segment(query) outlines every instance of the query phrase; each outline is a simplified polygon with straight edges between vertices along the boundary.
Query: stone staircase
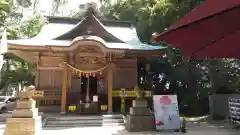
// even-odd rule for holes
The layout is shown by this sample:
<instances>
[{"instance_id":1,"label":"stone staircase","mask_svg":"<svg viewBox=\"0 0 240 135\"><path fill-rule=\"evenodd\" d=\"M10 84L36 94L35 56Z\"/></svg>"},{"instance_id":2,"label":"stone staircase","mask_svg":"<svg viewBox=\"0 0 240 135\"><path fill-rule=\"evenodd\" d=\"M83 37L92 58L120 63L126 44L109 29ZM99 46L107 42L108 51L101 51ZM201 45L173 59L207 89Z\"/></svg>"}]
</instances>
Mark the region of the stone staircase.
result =
<instances>
[{"instance_id":1,"label":"stone staircase","mask_svg":"<svg viewBox=\"0 0 240 135\"><path fill-rule=\"evenodd\" d=\"M123 126L124 124L124 116L122 115L118 115L114 114L116 115L103 115L95 116L97 115L91 116L68 116L50 117L46 118L46 122L43 127L46 128L66 127L85 127L102 126Z\"/></svg>"}]
</instances>

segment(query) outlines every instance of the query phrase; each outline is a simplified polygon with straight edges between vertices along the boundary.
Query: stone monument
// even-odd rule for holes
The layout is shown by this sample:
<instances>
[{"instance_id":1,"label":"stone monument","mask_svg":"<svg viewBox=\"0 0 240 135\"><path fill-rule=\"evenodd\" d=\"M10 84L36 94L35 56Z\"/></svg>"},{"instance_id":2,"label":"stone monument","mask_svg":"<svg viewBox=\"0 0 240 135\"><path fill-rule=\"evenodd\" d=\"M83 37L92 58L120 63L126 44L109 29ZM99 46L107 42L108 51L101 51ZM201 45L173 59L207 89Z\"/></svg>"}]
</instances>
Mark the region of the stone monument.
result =
<instances>
[{"instance_id":1,"label":"stone monument","mask_svg":"<svg viewBox=\"0 0 240 135\"><path fill-rule=\"evenodd\" d=\"M16 111L15 109L12 113L12 118L7 118L6 121L6 125L4 133L4 135L36 135L37 132L40 131L42 126L41 121L41 116L38 116L38 108L36 108L36 101L33 99L32 98L34 94L35 88L34 86L29 86L28 88L20 92L19 95L20 98L18 102L17 100L17 104Z\"/></svg>"},{"instance_id":2,"label":"stone monument","mask_svg":"<svg viewBox=\"0 0 240 135\"><path fill-rule=\"evenodd\" d=\"M132 101L132 106L128 115L127 114L126 123L126 129L130 132L151 131L156 129L155 128L154 122L155 124L154 116L150 109L147 106L147 101L144 97L144 91L142 90L137 86L133 89L136 91L137 95L137 99Z\"/></svg>"}]
</instances>

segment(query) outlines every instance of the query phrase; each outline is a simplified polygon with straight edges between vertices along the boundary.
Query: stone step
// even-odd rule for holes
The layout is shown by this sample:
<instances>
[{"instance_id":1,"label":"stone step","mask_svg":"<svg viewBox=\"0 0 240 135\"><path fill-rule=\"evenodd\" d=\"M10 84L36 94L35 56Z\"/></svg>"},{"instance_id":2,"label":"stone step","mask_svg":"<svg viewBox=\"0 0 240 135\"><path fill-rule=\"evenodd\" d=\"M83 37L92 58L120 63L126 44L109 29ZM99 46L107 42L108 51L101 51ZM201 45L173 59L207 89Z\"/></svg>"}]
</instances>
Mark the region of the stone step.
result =
<instances>
[{"instance_id":1,"label":"stone step","mask_svg":"<svg viewBox=\"0 0 240 135\"><path fill-rule=\"evenodd\" d=\"M48 116L47 121L44 127L47 128L64 127L84 127L101 126L117 126L124 125L124 116L122 115L103 115L101 116L67 116L53 117L49 117Z\"/></svg>"},{"instance_id":2,"label":"stone step","mask_svg":"<svg viewBox=\"0 0 240 135\"><path fill-rule=\"evenodd\" d=\"M63 127L86 127L101 126L124 126L124 123L83 123L69 124L59 123L57 124L48 124L43 128L48 128Z\"/></svg>"},{"instance_id":3,"label":"stone step","mask_svg":"<svg viewBox=\"0 0 240 135\"><path fill-rule=\"evenodd\" d=\"M48 119L47 124L76 124L91 123L89 124L94 123L122 123L124 122L123 119L105 119L101 120L95 119L97 120L91 119L93 120L62 120L58 121L54 120L55 121L49 120Z\"/></svg>"},{"instance_id":4,"label":"stone step","mask_svg":"<svg viewBox=\"0 0 240 135\"><path fill-rule=\"evenodd\" d=\"M66 121L73 120L95 120L110 119L123 119L123 115L104 115L100 116L92 115L92 116L90 115L88 116L68 116L54 117L50 117L47 119L52 120L58 120L56 121L61 120L68 120Z\"/></svg>"},{"instance_id":5,"label":"stone step","mask_svg":"<svg viewBox=\"0 0 240 135\"><path fill-rule=\"evenodd\" d=\"M103 119L102 122L105 123L123 123L124 121L124 119Z\"/></svg>"},{"instance_id":6,"label":"stone step","mask_svg":"<svg viewBox=\"0 0 240 135\"><path fill-rule=\"evenodd\" d=\"M114 127L118 126L116 127L123 126L125 125L122 123L123 124L117 123L114 124L82 124L68 125L64 124L58 125L48 125L43 128L44 129L53 129L54 127L54 130L64 128L72 128L87 127Z\"/></svg>"}]
</instances>

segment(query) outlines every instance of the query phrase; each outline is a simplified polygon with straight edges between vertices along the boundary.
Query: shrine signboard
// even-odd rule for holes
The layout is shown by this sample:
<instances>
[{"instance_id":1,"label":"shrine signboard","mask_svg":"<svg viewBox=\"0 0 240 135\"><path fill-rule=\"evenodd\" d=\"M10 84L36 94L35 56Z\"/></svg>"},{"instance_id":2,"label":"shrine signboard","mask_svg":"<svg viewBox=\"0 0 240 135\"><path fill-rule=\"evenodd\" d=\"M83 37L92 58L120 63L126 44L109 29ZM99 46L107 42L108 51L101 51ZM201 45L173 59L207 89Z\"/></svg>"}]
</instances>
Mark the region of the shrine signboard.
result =
<instances>
[{"instance_id":1,"label":"shrine signboard","mask_svg":"<svg viewBox=\"0 0 240 135\"><path fill-rule=\"evenodd\" d=\"M33 98L37 98L44 97L44 91L34 91L33 94Z\"/></svg>"},{"instance_id":2,"label":"shrine signboard","mask_svg":"<svg viewBox=\"0 0 240 135\"><path fill-rule=\"evenodd\" d=\"M21 93L20 91L19 96L19 97L24 96L26 96L22 94L27 94L31 97L35 99L35 98L39 98L44 97L44 91L28 91L27 93L25 92L26 93Z\"/></svg>"},{"instance_id":3,"label":"shrine signboard","mask_svg":"<svg viewBox=\"0 0 240 135\"><path fill-rule=\"evenodd\" d=\"M153 96L154 112L155 118L156 130L179 130L180 128L180 118L178 106L177 96L175 95L155 95Z\"/></svg>"}]
</instances>

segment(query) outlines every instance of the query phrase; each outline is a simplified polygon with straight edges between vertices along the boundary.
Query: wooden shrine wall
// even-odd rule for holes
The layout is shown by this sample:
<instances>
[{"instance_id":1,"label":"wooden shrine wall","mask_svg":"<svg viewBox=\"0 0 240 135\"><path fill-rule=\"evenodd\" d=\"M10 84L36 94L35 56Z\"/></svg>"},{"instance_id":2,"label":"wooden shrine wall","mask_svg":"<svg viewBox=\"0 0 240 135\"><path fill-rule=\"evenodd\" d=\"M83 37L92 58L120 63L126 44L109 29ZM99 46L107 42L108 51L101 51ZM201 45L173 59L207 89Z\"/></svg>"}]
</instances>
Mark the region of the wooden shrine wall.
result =
<instances>
[{"instance_id":1,"label":"wooden shrine wall","mask_svg":"<svg viewBox=\"0 0 240 135\"><path fill-rule=\"evenodd\" d=\"M60 63L64 61L64 58L63 57L59 57L47 56L42 56L44 57L40 57L40 65L46 67L58 67Z\"/></svg>"},{"instance_id":2,"label":"wooden shrine wall","mask_svg":"<svg viewBox=\"0 0 240 135\"><path fill-rule=\"evenodd\" d=\"M40 69L39 72L39 78L38 89L46 91L45 92L44 98L41 102L42 105L60 105L61 96L62 78L62 70L55 70L50 68L53 67L58 67L58 66L62 59L58 57L50 58L43 58L45 57L41 58L41 62L40 66L43 67L47 67L44 69ZM113 88L114 90L118 90L122 88L128 88L130 89L134 87L137 83L137 59L117 59L113 70L114 71L113 76ZM79 85L75 85L79 82L76 80L72 79L69 84L69 91L73 91L73 89L78 89ZM107 84L107 69L103 72L103 76L105 84ZM103 91L107 92L107 87L103 88L106 89ZM69 75L69 79L72 78ZM50 69L46 68L49 67Z\"/></svg>"},{"instance_id":3,"label":"wooden shrine wall","mask_svg":"<svg viewBox=\"0 0 240 135\"><path fill-rule=\"evenodd\" d=\"M137 59L119 59L116 61L115 72L113 78L113 89L128 88L133 88L137 83Z\"/></svg>"},{"instance_id":4,"label":"wooden shrine wall","mask_svg":"<svg viewBox=\"0 0 240 135\"><path fill-rule=\"evenodd\" d=\"M43 90L44 92L44 97L40 102L41 105L57 105L59 106L61 102L60 103L61 97L62 79L62 71L59 67L59 62L60 64L63 60L63 57L45 56L41 56L39 61L39 67L41 67L38 71L38 77L39 75L38 82L38 86L37 86L39 90Z\"/></svg>"},{"instance_id":5,"label":"wooden shrine wall","mask_svg":"<svg viewBox=\"0 0 240 135\"><path fill-rule=\"evenodd\" d=\"M60 90L62 86L62 71L60 70L39 70L39 82L38 86L39 88L50 89L58 89Z\"/></svg>"},{"instance_id":6,"label":"wooden shrine wall","mask_svg":"<svg viewBox=\"0 0 240 135\"><path fill-rule=\"evenodd\" d=\"M62 85L62 70L59 69L59 64L63 61L64 61L63 57L45 56L41 56L40 59L39 66L42 67L42 69L39 70L39 81L38 86L39 88L52 89L61 89ZM44 70L43 68L44 67Z\"/></svg>"}]
</instances>

